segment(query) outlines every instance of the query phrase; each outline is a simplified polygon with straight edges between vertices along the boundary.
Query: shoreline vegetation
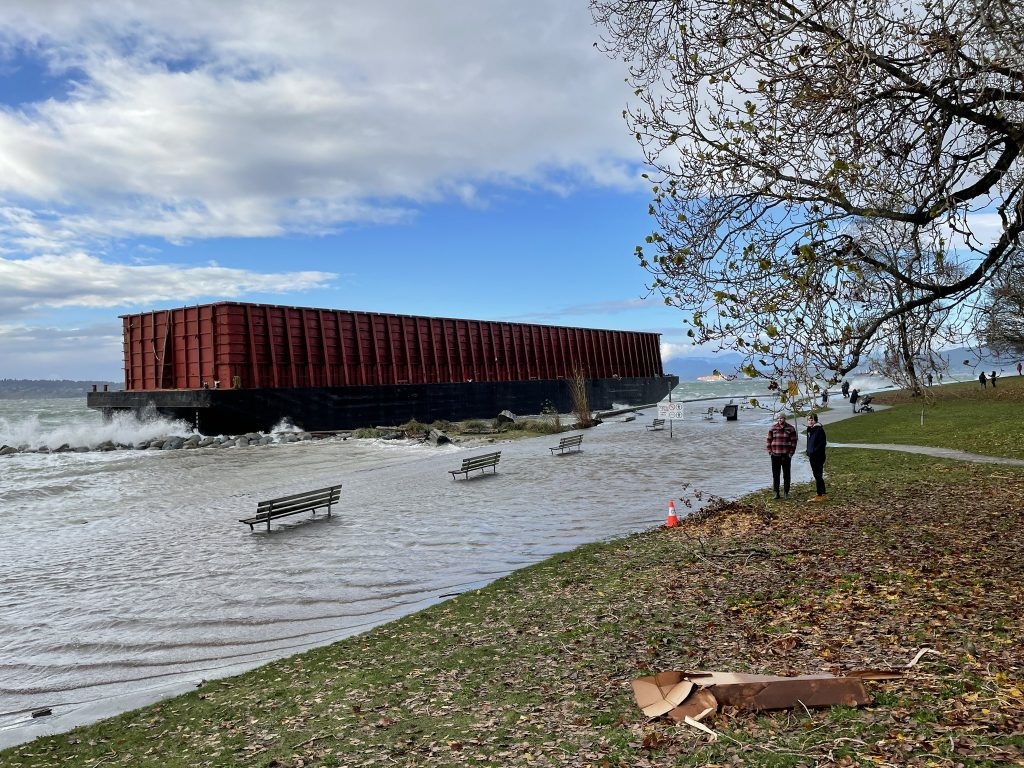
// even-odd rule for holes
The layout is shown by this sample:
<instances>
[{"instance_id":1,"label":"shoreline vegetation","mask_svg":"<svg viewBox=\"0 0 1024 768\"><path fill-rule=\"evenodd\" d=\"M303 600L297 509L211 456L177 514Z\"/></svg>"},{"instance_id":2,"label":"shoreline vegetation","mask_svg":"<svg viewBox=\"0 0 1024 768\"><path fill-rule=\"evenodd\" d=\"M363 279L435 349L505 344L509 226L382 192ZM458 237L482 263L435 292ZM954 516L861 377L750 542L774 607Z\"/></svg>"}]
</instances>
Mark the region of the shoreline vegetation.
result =
<instances>
[{"instance_id":1,"label":"shoreline vegetation","mask_svg":"<svg viewBox=\"0 0 1024 768\"><path fill-rule=\"evenodd\" d=\"M715 501L671 530L663 527L560 554L475 590L346 640L268 664L240 676L205 682L188 694L97 723L0 752L4 768L106 766L307 768L311 766L860 766L1024 766L1024 468L964 462L905 453L832 448L826 468L829 502L802 504L813 492L811 484L796 485L793 502L774 502L765 490L732 502ZM716 741L689 726L645 718L633 701L629 680L658 671L698 669L784 674L867 668L904 669L902 680L868 684L872 705L766 713L718 712L703 721L720 735ZM830 441L917 442L1017 457L1024 435L1020 417L1024 384L1007 378L995 393L964 384L937 388L920 427L921 402L886 395L893 408L827 426Z\"/></svg>"}]
</instances>

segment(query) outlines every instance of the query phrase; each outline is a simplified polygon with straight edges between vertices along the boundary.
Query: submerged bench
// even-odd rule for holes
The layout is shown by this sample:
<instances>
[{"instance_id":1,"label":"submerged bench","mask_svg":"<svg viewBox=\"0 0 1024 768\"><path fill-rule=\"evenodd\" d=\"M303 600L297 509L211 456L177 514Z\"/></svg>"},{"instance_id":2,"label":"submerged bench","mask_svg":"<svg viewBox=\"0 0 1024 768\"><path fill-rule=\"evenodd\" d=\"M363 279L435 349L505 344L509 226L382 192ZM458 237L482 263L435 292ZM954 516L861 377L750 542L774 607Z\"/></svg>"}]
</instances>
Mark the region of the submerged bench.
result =
<instances>
[{"instance_id":1,"label":"submerged bench","mask_svg":"<svg viewBox=\"0 0 1024 768\"><path fill-rule=\"evenodd\" d=\"M461 468L456 470L449 470L454 480L457 474L462 473L467 480L469 472L476 470L484 471L487 467L491 467L496 474L496 466L500 459L501 453L500 451L467 458L463 460Z\"/></svg>"},{"instance_id":2,"label":"submerged bench","mask_svg":"<svg viewBox=\"0 0 1024 768\"><path fill-rule=\"evenodd\" d=\"M584 435L575 435L573 436L561 438L558 446L549 448L553 455L556 450L563 454L567 450L575 449L581 451L581 443Z\"/></svg>"},{"instance_id":3,"label":"submerged bench","mask_svg":"<svg viewBox=\"0 0 1024 768\"><path fill-rule=\"evenodd\" d=\"M257 508L257 515L239 521L250 525L250 530L254 530L254 524L265 523L269 532L271 520L307 511L312 511L315 517L317 509L326 508L327 517L331 517L331 507L339 501L342 484L259 502Z\"/></svg>"},{"instance_id":4,"label":"submerged bench","mask_svg":"<svg viewBox=\"0 0 1024 768\"><path fill-rule=\"evenodd\" d=\"M648 430L659 430L663 429L665 423L665 419L657 419L657 418L653 420L652 424L646 426Z\"/></svg>"}]
</instances>

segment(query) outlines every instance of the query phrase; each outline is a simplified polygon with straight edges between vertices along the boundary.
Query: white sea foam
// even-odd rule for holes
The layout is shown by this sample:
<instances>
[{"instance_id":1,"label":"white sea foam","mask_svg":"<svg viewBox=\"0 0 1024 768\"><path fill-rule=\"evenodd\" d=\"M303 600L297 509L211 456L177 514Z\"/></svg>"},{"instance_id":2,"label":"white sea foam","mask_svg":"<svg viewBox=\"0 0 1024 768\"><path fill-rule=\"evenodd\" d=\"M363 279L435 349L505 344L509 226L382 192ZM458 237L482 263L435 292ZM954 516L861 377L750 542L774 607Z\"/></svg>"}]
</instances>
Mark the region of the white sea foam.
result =
<instances>
[{"instance_id":1,"label":"white sea foam","mask_svg":"<svg viewBox=\"0 0 1024 768\"><path fill-rule=\"evenodd\" d=\"M583 451L552 457L553 436L481 446L433 446L416 441L320 440L278 450L129 451L0 457L0 502L5 528L0 544L0 633L11 652L0 666L0 747L28 739L45 729L60 730L143 703L177 689L358 632L587 541L626 534L664 521L665 499L679 497L684 480L709 495L736 496L771 478L763 457L766 414L744 412L737 422L705 421L695 408L669 432L649 433L641 422L607 423L585 433ZM169 421L104 420L80 401L0 401L0 444L127 443L189 430ZM334 514L286 518L268 534L239 523L260 501L338 483L345 487ZM498 471L467 479L452 479L458 451L503 451ZM32 710L51 706L53 717L32 719ZM806 463L793 467L798 481L811 477ZM702 384L693 396L721 394Z\"/></svg>"},{"instance_id":2,"label":"white sea foam","mask_svg":"<svg viewBox=\"0 0 1024 768\"><path fill-rule=\"evenodd\" d=\"M94 448L107 441L124 445L133 445L138 442L168 435L188 435L195 432L188 423L159 417L152 417L140 420L130 413L114 415L109 421L100 419L93 420L71 419L57 423L43 423L37 414L29 414L23 417L0 417L0 444L32 450L42 448L54 450L62 446Z\"/></svg>"}]
</instances>

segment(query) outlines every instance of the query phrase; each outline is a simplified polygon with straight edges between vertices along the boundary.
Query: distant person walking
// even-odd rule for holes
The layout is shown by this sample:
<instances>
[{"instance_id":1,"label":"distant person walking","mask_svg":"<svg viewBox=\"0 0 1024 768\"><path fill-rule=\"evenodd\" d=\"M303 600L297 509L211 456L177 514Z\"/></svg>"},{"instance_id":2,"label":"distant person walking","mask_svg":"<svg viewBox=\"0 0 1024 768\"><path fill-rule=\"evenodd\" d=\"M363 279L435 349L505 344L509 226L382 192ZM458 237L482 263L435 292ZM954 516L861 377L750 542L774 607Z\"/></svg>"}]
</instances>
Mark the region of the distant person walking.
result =
<instances>
[{"instance_id":1,"label":"distant person walking","mask_svg":"<svg viewBox=\"0 0 1024 768\"><path fill-rule=\"evenodd\" d=\"M993 389L997 388L996 387L996 380L997 376L996 371L992 370L990 377L991 384Z\"/></svg>"},{"instance_id":2,"label":"distant person walking","mask_svg":"<svg viewBox=\"0 0 1024 768\"><path fill-rule=\"evenodd\" d=\"M841 392L844 399L848 399L850 390L850 385L848 381L844 380L841 384Z\"/></svg>"},{"instance_id":3,"label":"distant person walking","mask_svg":"<svg viewBox=\"0 0 1024 768\"><path fill-rule=\"evenodd\" d=\"M987 386L987 380L986 375L983 370L979 375L978 379L980 384L981 388L985 389Z\"/></svg>"},{"instance_id":4,"label":"distant person walking","mask_svg":"<svg viewBox=\"0 0 1024 768\"><path fill-rule=\"evenodd\" d=\"M827 440L825 430L820 424L816 414L808 414L807 422L806 452L816 484L816 495L807 501L812 502L826 501L826 489L823 477L823 473L826 457L826 448Z\"/></svg>"},{"instance_id":5,"label":"distant person walking","mask_svg":"<svg viewBox=\"0 0 1024 768\"><path fill-rule=\"evenodd\" d=\"M849 399L853 409L853 413L857 413L857 402L859 398L859 391L854 388L850 395Z\"/></svg>"},{"instance_id":6,"label":"distant person walking","mask_svg":"<svg viewBox=\"0 0 1024 768\"><path fill-rule=\"evenodd\" d=\"M927 383L930 388L933 384L933 375L930 371L927 375Z\"/></svg>"},{"instance_id":7,"label":"distant person walking","mask_svg":"<svg viewBox=\"0 0 1024 768\"><path fill-rule=\"evenodd\" d=\"M780 473L783 481L782 488L784 495L788 500L791 481L791 460L799 443L796 428L787 422L785 415L781 414L769 430L765 447L770 455L775 499L780 499Z\"/></svg>"},{"instance_id":8,"label":"distant person walking","mask_svg":"<svg viewBox=\"0 0 1024 768\"><path fill-rule=\"evenodd\" d=\"M1022 367L1024 367L1021 362L1017 362L1016 369L1019 377L1022 375Z\"/></svg>"},{"instance_id":9,"label":"distant person walking","mask_svg":"<svg viewBox=\"0 0 1024 768\"><path fill-rule=\"evenodd\" d=\"M822 391L821 401L823 408L827 407L828 403L829 395L828 389L827 388Z\"/></svg>"}]
</instances>

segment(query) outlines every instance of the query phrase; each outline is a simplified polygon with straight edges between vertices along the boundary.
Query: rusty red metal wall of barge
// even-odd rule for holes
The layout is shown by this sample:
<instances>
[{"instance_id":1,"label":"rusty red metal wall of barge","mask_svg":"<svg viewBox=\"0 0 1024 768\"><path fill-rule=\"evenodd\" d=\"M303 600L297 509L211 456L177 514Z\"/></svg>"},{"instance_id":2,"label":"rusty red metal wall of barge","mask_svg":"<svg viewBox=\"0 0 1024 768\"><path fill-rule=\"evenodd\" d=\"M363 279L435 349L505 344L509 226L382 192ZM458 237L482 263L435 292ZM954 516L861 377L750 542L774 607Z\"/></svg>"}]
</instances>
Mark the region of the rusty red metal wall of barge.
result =
<instances>
[{"instance_id":1,"label":"rusty red metal wall of barge","mask_svg":"<svg viewBox=\"0 0 1024 768\"><path fill-rule=\"evenodd\" d=\"M127 390L190 389L205 387L287 387L416 384L570 378L578 366L588 379L663 376L658 333L605 330L338 310L225 302L122 316L124 335L125 386Z\"/></svg>"}]
</instances>

